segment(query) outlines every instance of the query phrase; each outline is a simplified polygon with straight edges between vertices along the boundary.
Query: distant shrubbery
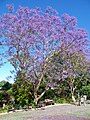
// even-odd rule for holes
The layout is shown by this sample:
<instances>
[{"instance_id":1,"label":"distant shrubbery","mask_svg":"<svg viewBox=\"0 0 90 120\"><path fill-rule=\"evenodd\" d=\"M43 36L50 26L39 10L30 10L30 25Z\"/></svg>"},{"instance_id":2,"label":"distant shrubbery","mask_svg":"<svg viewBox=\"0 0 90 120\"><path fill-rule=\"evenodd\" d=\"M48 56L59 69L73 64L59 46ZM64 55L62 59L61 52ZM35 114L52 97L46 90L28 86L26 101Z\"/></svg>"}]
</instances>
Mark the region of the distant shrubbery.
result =
<instances>
[{"instance_id":1,"label":"distant shrubbery","mask_svg":"<svg viewBox=\"0 0 90 120\"><path fill-rule=\"evenodd\" d=\"M80 92L82 95L87 95L87 98L90 99L90 84L86 86L82 86L82 90L81 88Z\"/></svg>"}]
</instances>

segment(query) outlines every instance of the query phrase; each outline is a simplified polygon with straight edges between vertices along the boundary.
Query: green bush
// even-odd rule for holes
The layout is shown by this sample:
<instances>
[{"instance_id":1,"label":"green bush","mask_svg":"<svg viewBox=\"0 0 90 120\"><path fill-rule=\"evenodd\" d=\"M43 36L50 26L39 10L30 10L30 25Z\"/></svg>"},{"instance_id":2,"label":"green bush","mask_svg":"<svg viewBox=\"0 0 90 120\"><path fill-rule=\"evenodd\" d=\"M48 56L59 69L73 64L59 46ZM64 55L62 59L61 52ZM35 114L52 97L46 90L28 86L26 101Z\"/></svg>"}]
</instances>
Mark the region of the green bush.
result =
<instances>
[{"instance_id":1,"label":"green bush","mask_svg":"<svg viewBox=\"0 0 90 120\"><path fill-rule=\"evenodd\" d=\"M33 100L32 100L30 104L31 107L32 105L32 108L36 108L37 106Z\"/></svg>"},{"instance_id":2,"label":"green bush","mask_svg":"<svg viewBox=\"0 0 90 120\"><path fill-rule=\"evenodd\" d=\"M8 111L7 109L0 108L0 113L4 113Z\"/></svg>"},{"instance_id":3,"label":"green bush","mask_svg":"<svg viewBox=\"0 0 90 120\"><path fill-rule=\"evenodd\" d=\"M13 106L11 104L9 105L5 105L5 107L0 109L0 113L8 112L11 108L12 109Z\"/></svg>"},{"instance_id":4,"label":"green bush","mask_svg":"<svg viewBox=\"0 0 90 120\"><path fill-rule=\"evenodd\" d=\"M68 103L68 101L64 98L56 98L54 99L55 103L59 103L63 104L64 103Z\"/></svg>"},{"instance_id":5,"label":"green bush","mask_svg":"<svg viewBox=\"0 0 90 120\"><path fill-rule=\"evenodd\" d=\"M15 103L14 108L18 110L21 109L21 105L20 104L16 104Z\"/></svg>"},{"instance_id":6,"label":"green bush","mask_svg":"<svg viewBox=\"0 0 90 120\"><path fill-rule=\"evenodd\" d=\"M83 86L81 90L80 91L81 95L87 95L87 98L90 99L90 85L86 85L88 86Z\"/></svg>"}]
</instances>

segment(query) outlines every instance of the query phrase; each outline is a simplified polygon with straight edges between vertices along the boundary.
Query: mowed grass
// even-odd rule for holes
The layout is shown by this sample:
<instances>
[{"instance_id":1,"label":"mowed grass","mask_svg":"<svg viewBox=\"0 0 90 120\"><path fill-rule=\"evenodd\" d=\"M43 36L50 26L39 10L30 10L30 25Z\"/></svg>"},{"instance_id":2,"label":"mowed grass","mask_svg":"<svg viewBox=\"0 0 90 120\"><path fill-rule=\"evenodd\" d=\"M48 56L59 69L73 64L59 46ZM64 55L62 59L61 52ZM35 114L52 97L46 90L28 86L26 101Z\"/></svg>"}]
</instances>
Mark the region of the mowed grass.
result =
<instances>
[{"instance_id":1,"label":"mowed grass","mask_svg":"<svg viewBox=\"0 0 90 120\"><path fill-rule=\"evenodd\" d=\"M31 110L25 111L21 111L13 113L6 114L4 115L0 115L0 120L47 120L43 118L45 118L49 116L49 117L52 116L61 116L63 115L68 116L72 116L79 117L82 119L80 120L84 120L82 118L86 118L85 120L90 120L90 105L85 106L81 106L67 105L56 105L52 106L49 106L44 109ZM57 118L56 120L58 120ZM65 120L67 120L66 118Z\"/></svg>"}]
</instances>

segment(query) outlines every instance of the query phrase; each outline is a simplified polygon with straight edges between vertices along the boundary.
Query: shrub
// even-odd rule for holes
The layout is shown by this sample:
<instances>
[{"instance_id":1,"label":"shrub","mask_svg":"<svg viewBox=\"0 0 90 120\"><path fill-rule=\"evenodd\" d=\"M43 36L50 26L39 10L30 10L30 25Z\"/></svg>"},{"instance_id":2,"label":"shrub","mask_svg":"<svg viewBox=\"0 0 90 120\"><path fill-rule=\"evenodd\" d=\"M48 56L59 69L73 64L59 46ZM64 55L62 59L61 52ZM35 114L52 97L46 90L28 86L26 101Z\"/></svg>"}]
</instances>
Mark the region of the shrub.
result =
<instances>
[{"instance_id":1,"label":"shrub","mask_svg":"<svg viewBox=\"0 0 90 120\"><path fill-rule=\"evenodd\" d=\"M83 86L81 90L80 91L81 95L87 95L87 98L90 99L90 85L86 85L88 86Z\"/></svg>"},{"instance_id":2,"label":"shrub","mask_svg":"<svg viewBox=\"0 0 90 120\"><path fill-rule=\"evenodd\" d=\"M68 103L68 101L64 98L56 98L54 99L55 103L63 103L61 104L65 103Z\"/></svg>"}]
</instances>

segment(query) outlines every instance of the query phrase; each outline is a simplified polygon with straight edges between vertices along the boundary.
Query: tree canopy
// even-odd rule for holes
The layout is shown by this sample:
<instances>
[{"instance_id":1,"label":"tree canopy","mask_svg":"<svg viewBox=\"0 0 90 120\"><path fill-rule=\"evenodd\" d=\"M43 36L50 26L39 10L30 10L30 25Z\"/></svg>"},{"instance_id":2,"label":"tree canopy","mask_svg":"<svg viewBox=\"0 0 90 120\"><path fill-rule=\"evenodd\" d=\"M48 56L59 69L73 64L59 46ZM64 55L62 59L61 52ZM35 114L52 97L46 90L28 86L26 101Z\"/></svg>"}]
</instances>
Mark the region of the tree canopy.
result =
<instances>
[{"instance_id":1,"label":"tree canopy","mask_svg":"<svg viewBox=\"0 0 90 120\"><path fill-rule=\"evenodd\" d=\"M40 85L44 79L45 74L46 75L48 69L48 67L50 71L53 67L55 73L55 67L54 69L55 64L52 64L52 67L49 67L50 60L53 55L53 54L57 53L61 54L58 56L61 57L64 62L62 63L64 64L62 71L61 68L61 64L60 66L59 73L56 69L56 72L60 74L57 74L56 73L57 81L63 79L59 79L57 78L61 78L63 72L66 71L67 73L67 68L66 68L68 65L68 74L71 74L70 67L72 67L74 63L74 59L72 64L71 64L73 55L78 54L85 55L86 53L88 39L86 31L82 29L77 27L77 19L74 17L67 14L62 14L64 15L59 16L57 11L50 7L49 7L44 11L43 11L38 8L32 9L25 7L19 7L16 12L13 12L13 8L12 6L8 6L8 8L9 12L4 14L0 18L0 30L1 44L4 48L6 47L3 54L14 67L16 71L20 71L22 72L21 79L28 82L28 80L32 83L34 94L36 104L37 102L45 92L48 88L48 84L52 84L52 79L45 87L45 91L38 95L38 92ZM76 71L75 70L77 66L74 66L72 70L73 71L72 73L74 77Z\"/></svg>"}]
</instances>

